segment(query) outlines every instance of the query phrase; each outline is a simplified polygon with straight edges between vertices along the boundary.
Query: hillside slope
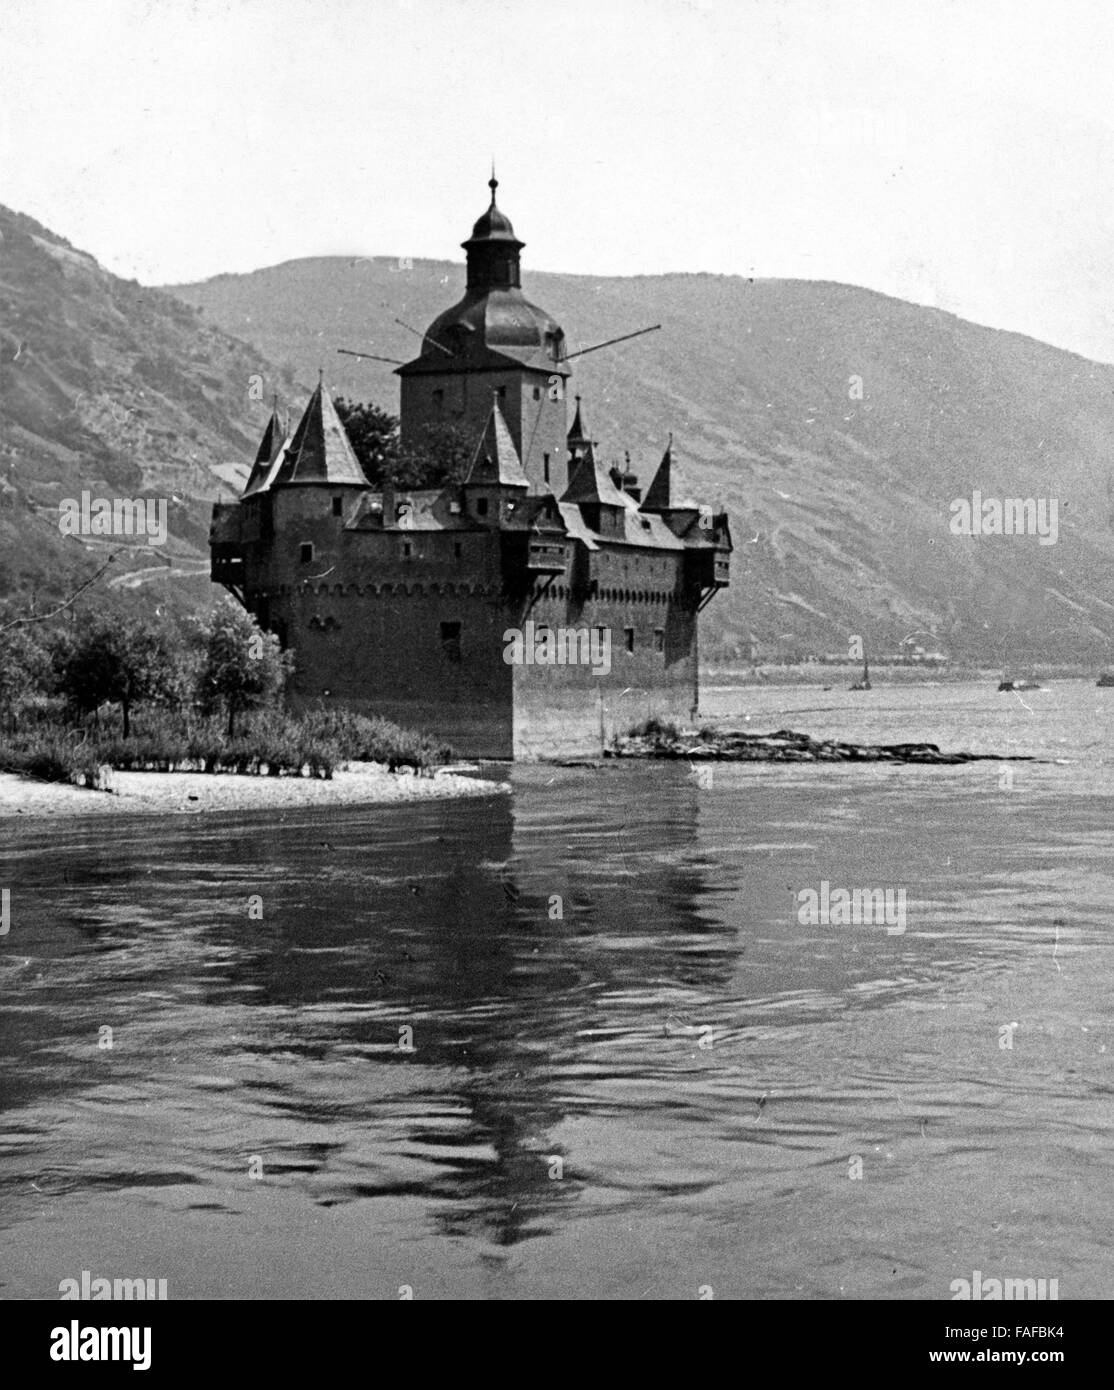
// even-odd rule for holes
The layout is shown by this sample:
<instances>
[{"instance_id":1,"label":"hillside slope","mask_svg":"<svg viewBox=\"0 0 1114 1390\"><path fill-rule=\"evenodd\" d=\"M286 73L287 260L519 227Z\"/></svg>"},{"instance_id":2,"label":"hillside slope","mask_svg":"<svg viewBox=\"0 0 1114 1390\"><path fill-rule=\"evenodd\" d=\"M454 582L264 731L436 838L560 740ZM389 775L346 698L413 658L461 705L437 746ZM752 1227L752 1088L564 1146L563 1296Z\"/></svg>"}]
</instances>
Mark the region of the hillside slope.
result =
<instances>
[{"instance_id":1,"label":"hillside slope","mask_svg":"<svg viewBox=\"0 0 1114 1390\"><path fill-rule=\"evenodd\" d=\"M589 426L608 462L628 451L645 482L672 430L681 484L700 498L722 502L731 513L736 544L732 588L707 609L705 654L745 651L753 635L764 656L847 650L849 635L861 634L872 651L890 650L915 629L959 658L1008 664L1040 660L1106 661L1114 649L1114 369L1020 336L980 327L946 313L844 285L701 275L599 279L526 271L524 292L564 324L571 351L658 321L663 331L574 361L573 389L583 393ZM397 384L390 366L336 355L341 346L405 360L415 355L419 339L393 320L422 329L462 291L461 265L418 260L405 270L389 258L316 258L172 289L172 293L305 380L321 365L335 391L397 411ZM1059 541L1041 546L1035 536L955 537L950 532L951 502L975 490L986 496L1057 498Z\"/></svg>"},{"instance_id":2,"label":"hillside slope","mask_svg":"<svg viewBox=\"0 0 1114 1390\"><path fill-rule=\"evenodd\" d=\"M207 578L207 533L213 497L234 495L228 483L243 475L269 411L260 383L276 374L256 350L210 326L178 299L107 274L95 260L31 219L0 206L0 600L18 595L40 605L92 571L113 548L121 551L103 585L153 585L158 594L189 605L208 602L213 592ZM166 498L169 535L163 547L149 547L144 538L62 538L58 528L59 504L63 498L79 499L84 488L94 496Z\"/></svg>"}]
</instances>

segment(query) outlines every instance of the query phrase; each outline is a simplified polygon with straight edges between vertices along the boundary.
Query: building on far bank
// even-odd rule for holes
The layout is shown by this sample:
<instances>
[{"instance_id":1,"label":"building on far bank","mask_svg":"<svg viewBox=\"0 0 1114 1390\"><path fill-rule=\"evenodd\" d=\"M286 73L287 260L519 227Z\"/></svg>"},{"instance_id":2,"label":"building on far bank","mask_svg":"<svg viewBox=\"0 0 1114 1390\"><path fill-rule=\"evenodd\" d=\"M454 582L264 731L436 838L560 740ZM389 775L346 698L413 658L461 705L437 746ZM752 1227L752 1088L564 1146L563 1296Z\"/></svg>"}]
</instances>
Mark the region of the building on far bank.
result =
<instances>
[{"instance_id":1,"label":"building on far bank","mask_svg":"<svg viewBox=\"0 0 1114 1390\"><path fill-rule=\"evenodd\" d=\"M436 424L456 423L476 442L466 480L421 491L372 487L360 466L322 381L289 439L273 414L239 502L214 506L210 536L211 574L295 654L294 704L344 706L446 737L462 755L525 759L598 753L614 734L651 714L688 724L698 705L698 613L728 580L731 542L727 515L675 495L670 445L644 494L630 470L604 469L588 434L579 397L570 427L566 413L569 367L562 328L521 293L519 240L496 202L493 175L491 201L466 242L467 278L464 296L429 325L418 357L397 369L401 382L400 435L404 443Z\"/></svg>"}]
</instances>

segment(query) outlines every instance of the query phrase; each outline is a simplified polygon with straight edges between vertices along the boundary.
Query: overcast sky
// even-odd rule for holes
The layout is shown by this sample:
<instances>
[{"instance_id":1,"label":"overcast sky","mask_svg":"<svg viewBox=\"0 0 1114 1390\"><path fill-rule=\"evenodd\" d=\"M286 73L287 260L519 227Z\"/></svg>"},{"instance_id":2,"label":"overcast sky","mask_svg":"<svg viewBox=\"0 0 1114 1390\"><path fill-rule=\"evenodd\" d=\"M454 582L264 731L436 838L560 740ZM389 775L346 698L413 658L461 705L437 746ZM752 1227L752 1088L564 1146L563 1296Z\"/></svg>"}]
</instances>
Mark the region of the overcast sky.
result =
<instances>
[{"instance_id":1,"label":"overcast sky","mask_svg":"<svg viewBox=\"0 0 1114 1390\"><path fill-rule=\"evenodd\" d=\"M502 205L527 243L524 268L607 274L698 271L835 280L864 285L1114 361L1114 3L1082 0L489 0L0 0L0 201L35 217L119 274L149 283L189 280L320 254L462 258L458 245L486 203L490 156L496 157Z\"/></svg>"}]
</instances>

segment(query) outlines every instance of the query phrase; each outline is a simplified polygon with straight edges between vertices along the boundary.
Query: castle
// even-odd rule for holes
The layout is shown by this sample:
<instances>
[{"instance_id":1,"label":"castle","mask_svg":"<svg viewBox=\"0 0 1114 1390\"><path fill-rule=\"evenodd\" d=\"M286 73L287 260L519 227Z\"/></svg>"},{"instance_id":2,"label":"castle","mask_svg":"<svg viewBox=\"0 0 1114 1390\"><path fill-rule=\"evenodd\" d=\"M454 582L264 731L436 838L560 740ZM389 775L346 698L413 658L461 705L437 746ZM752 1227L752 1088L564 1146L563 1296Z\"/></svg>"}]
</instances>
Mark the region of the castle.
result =
<instances>
[{"instance_id":1,"label":"castle","mask_svg":"<svg viewBox=\"0 0 1114 1390\"><path fill-rule=\"evenodd\" d=\"M273 413L239 502L214 506L210 536L211 574L295 654L294 705L341 705L441 736L467 757L526 758L597 754L610 738L650 714L689 723L698 704L698 612L728 580L731 544L727 515L674 495L670 444L644 496L630 469L604 469L585 430L579 397L570 429L566 413L568 360L562 328L521 293L519 239L496 203L494 174L490 204L468 238L465 295L430 324L417 357L396 370L401 379L400 440L417 440L434 425L456 423L475 444L465 480L419 491L370 485L322 382L289 439Z\"/></svg>"}]
</instances>

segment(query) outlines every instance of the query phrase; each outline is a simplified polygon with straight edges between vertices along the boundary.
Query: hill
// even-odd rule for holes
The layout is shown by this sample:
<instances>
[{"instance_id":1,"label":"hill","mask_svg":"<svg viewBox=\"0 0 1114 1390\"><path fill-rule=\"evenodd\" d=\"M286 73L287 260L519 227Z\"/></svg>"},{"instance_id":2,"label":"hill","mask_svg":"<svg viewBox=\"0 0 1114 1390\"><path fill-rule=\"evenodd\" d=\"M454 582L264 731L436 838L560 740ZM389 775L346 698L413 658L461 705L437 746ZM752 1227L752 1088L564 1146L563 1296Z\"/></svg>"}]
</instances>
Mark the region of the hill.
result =
<instances>
[{"instance_id":1,"label":"hill","mask_svg":"<svg viewBox=\"0 0 1114 1390\"><path fill-rule=\"evenodd\" d=\"M1114 644L1114 369L1015 334L979 327L947 313L842 284L700 275L601 278L529 272L525 269L524 292L564 324L571 351L659 321L663 331L574 360L573 389L583 393L589 427L609 462L627 451L645 484L672 430L676 468L685 489L730 511L736 545L731 589L708 608L704 655L746 653L753 637L764 657L847 651L851 634L862 635L870 652L893 650L910 632L964 660L1013 666L1035 661L1108 661ZM334 391L397 411L397 385L390 366L336 355L339 346L405 360L415 355L419 339L394 319L421 330L462 291L462 266L446 262L331 257L299 260L256 272L167 288L221 330L250 341L293 376L309 380L320 365ZM1058 541L1042 546L1036 536L954 536L949 529L952 502L978 491L985 497L1057 499Z\"/></svg>"},{"instance_id":2,"label":"hill","mask_svg":"<svg viewBox=\"0 0 1114 1390\"><path fill-rule=\"evenodd\" d=\"M189 608L208 603L216 592L207 579L207 530L212 499L231 495L257 443L271 405L260 384L277 376L256 350L216 329L178 298L115 277L64 239L23 215L0 206L0 598L43 607L97 569L114 549L118 557L87 603L139 587L147 598ZM80 498L83 489L95 496L167 499L168 534L163 547L149 547L144 538L63 537L58 528L60 501Z\"/></svg>"}]
</instances>

